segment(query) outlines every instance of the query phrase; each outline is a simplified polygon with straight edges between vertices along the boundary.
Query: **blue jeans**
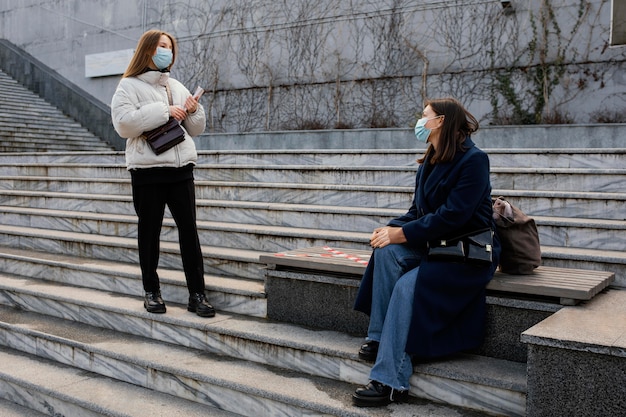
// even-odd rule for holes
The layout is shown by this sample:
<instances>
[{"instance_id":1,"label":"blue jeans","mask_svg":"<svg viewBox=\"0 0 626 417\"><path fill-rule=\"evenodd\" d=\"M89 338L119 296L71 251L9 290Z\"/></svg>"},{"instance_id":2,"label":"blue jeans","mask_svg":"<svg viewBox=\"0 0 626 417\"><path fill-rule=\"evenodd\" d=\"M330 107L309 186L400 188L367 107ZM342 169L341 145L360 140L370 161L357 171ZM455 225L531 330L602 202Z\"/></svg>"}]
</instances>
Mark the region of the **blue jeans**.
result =
<instances>
[{"instance_id":1,"label":"blue jeans","mask_svg":"<svg viewBox=\"0 0 626 417\"><path fill-rule=\"evenodd\" d=\"M411 358L405 351L411 319L414 291L418 269L422 254L418 251L403 245L388 245L374 251L373 291L372 306L367 339L380 341L377 359L370 373L370 379L375 380L398 390L409 390L409 380L413 370Z\"/></svg>"}]
</instances>

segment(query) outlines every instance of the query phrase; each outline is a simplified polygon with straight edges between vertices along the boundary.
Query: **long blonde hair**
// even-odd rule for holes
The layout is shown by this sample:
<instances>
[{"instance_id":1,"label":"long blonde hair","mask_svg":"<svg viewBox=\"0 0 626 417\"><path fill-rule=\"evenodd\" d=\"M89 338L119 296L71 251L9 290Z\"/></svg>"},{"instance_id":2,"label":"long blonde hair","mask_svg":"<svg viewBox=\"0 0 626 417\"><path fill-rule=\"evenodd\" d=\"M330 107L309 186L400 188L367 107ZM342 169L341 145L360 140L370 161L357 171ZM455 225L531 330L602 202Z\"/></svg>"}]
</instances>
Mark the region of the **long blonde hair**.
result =
<instances>
[{"instance_id":1,"label":"long blonde hair","mask_svg":"<svg viewBox=\"0 0 626 417\"><path fill-rule=\"evenodd\" d=\"M122 78L136 76L144 72L149 66L152 61L153 56L159 43L161 36L165 35L169 38L172 44L172 52L173 56L172 63L167 68L168 72L175 62L177 51L177 45L174 37L169 33L158 30L149 30L142 35L138 43L133 56Z\"/></svg>"}]
</instances>

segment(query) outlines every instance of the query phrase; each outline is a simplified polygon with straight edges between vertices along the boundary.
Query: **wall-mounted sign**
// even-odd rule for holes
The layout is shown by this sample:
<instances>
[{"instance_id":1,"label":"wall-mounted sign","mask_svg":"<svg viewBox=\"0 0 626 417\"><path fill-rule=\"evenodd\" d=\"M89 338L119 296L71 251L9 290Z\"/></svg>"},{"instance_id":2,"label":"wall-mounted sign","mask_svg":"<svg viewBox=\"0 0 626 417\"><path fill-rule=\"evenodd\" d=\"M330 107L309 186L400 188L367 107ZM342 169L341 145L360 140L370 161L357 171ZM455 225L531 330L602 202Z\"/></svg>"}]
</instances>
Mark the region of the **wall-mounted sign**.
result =
<instances>
[{"instance_id":1,"label":"wall-mounted sign","mask_svg":"<svg viewBox=\"0 0 626 417\"><path fill-rule=\"evenodd\" d=\"M622 46L626 45L626 0L613 0L612 2L610 46Z\"/></svg>"},{"instance_id":2,"label":"wall-mounted sign","mask_svg":"<svg viewBox=\"0 0 626 417\"><path fill-rule=\"evenodd\" d=\"M119 75L124 73L133 55L134 51L133 49L126 49L117 51L95 54L85 55L85 77L89 78L116 75Z\"/></svg>"}]
</instances>

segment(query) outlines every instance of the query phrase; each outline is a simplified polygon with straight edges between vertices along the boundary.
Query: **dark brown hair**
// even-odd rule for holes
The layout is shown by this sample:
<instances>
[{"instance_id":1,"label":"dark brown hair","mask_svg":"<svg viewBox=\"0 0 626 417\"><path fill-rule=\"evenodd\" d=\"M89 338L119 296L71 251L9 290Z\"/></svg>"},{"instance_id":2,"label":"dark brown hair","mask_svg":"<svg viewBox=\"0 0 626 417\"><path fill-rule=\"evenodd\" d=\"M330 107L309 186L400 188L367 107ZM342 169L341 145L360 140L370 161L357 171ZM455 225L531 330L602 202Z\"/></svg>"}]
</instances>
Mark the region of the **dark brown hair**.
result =
<instances>
[{"instance_id":1,"label":"dark brown hair","mask_svg":"<svg viewBox=\"0 0 626 417\"><path fill-rule=\"evenodd\" d=\"M138 43L133 56L123 76L124 78L136 76L144 72L151 62L162 35L168 36L172 44L172 52L173 56L172 63L167 68L168 71L173 65L175 61L177 52L177 45L174 37L168 33L158 30L149 30L142 35Z\"/></svg>"},{"instance_id":2,"label":"dark brown hair","mask_svg":"<svg viewBox=\"0 0 626 417\"><path fill-rule=\"evenodd\" d=\"M430 163L449 162L453 160L457 151L463 151L463 144L466 137L477 131L479 127L478 122L474 116L466 110L460 102L453 98L443 98L439 99L427 100L424 107L430 106L437 116L444 116L441 132L437 149L430 144L424 156L417 161L422 163L430 156Z\"/></svg>"}]
</instances>

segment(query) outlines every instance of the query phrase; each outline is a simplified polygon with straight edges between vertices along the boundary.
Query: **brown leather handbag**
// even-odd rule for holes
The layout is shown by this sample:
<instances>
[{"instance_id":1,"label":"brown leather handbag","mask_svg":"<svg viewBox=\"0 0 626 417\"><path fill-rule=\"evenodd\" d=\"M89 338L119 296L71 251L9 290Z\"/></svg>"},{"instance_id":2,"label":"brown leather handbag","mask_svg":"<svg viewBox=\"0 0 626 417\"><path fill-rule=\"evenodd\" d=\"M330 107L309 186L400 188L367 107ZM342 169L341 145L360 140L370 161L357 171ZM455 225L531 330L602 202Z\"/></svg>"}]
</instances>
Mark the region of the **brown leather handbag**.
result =
<instances>
[{"instance_id":1,"label":"brown leather handbag","mask_svg":"<svg viewBox=\"0 0 626 417\"><path fill-rule=\"evenodd\" d=\"M533 273L535 268L541 265L541 248L537 228L534 219L530 217L502 197L498 197L494 202L494 218L497 226L496 231L500 241L502 250L500 257L499 268L504 273L521 275Z\"/></svg>"},{"instance_id":2,"label":"brown leather handbag","mask_svg":"<svg viewBox=\"0 0 626 417\"><path fill-rule=\"evenodd\" d=\"M152 150L157 155L159 155L170 149L185 140L185 133L180 124L175 118L170 117L168 121L163 125L149 131L144 132L143 135L146 141ZM172 96L168 85L166 85L166 89L168 96L169 104L172 105Z\"/></svg>"},{"instance_id":3,"label":"brown leather handbag","mask_svg":"<svg viewBox=\"0 0 626 417\"><path fill-rule=\"evenodd\" d=\"M185 140L185 135L183 130L178 121L171 117L164 125L152 130L144 132L145 139L152 150L157 155L159 155Z\"/></svg>"}]
</instances>

